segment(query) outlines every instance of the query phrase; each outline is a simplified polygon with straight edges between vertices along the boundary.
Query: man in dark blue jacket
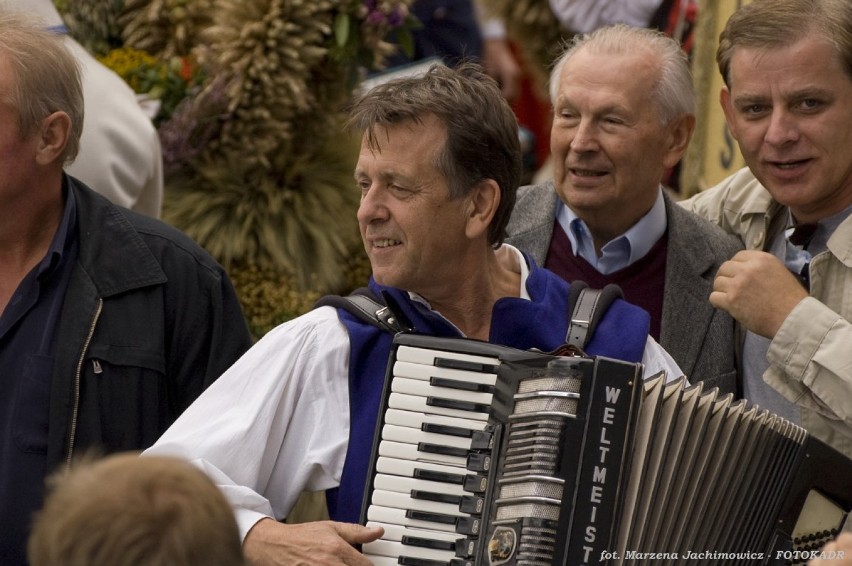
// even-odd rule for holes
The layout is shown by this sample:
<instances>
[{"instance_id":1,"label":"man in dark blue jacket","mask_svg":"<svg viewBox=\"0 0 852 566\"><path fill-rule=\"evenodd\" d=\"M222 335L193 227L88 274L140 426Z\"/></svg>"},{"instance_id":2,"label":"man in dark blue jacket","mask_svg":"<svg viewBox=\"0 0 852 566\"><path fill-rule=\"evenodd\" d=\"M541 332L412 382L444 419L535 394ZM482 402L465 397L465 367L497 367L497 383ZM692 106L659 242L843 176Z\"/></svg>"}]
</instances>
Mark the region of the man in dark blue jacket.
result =
<instances>
[{"instance_id":1,"label":"man in dark blue jacket","mask_svg":"<svg viewBox=\"0 0 852 566\"><path fill-rule=\"evenodd\" d=\"M189 238L163 223L116 207L62 170L77 154L83 119L83 103L78 64L56 35L20 15L0 15L0 292L0 564L25 564L24 551L32 514L42 504L44 476L84 451L108 452L143 449L153 443L179 414L250 346L251 340L234 290L221 266Z\"/></svg>"}]
</instances>

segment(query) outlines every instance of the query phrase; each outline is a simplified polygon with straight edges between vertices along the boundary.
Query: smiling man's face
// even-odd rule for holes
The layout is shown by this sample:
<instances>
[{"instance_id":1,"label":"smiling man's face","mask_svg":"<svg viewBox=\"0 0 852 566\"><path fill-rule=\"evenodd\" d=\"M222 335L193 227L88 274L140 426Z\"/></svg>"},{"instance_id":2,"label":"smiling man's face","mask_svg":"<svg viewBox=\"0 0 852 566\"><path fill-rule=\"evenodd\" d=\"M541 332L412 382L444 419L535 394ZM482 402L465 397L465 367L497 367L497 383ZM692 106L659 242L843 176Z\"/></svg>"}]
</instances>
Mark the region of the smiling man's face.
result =
<instances>
[{"instance_id":1,"label":"smiling man's face","mask_svg":"<svg viewBox=\"0 0 852 566\"><path fill-rule=\"evenodd\" d=\"M845 71L833 46L813 32L790 46L766 48L739 47L732 55L730 70L730 89L722 90L721 101L730 128L750 169L775 200L789 207L798 221L815 221L840 212L852 203L852 79Z\"/></svg>"},{"instance_id":2,"label":"smiling man's face","mask_svg":"<svg viewBox=\"0 0 852 566\"><path fill-rule=\"evenodd\" d=\"M420 123L406 122L389 126L376 126L377 147L370 147L365 136L355 172L355 179L361 192L358 220L365 249L370 259L373 276L378 283L415 292L427 297L440 293L441 289L457 284L458 279L466 276L457 259L469 242L465 235L466 219L464 198L450 199L447 181L437 167L438 157L446 142L446 128L433 116L427 116Z\"/></svg>"}]
</instances>

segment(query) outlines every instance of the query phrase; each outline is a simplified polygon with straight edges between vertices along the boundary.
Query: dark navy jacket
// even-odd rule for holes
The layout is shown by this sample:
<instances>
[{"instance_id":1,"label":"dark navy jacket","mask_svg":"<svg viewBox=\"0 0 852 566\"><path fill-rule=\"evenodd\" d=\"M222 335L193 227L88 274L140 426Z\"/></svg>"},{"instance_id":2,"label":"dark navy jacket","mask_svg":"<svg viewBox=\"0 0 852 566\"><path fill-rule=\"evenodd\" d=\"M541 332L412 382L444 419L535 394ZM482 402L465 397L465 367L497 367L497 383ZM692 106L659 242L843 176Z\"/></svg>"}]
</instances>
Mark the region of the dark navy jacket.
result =
<instances>
[{"instance_id":1,"label":"dark navy jacket","mask_svg":"<svg viewBox=\"0 0 852 566\"><path fill-rule=\"evenodd\" d=\"M105 452L145 449L152 444L190 403L249 348L252 341L237 296L222 267L188 236L160 221L116 206L72 177L65 176L77 199L79 254L69 284L58 329L58 344L51 386L51 400L47 454L50 470L76 454L92 447Z\"/></svg>"}]
</instances>

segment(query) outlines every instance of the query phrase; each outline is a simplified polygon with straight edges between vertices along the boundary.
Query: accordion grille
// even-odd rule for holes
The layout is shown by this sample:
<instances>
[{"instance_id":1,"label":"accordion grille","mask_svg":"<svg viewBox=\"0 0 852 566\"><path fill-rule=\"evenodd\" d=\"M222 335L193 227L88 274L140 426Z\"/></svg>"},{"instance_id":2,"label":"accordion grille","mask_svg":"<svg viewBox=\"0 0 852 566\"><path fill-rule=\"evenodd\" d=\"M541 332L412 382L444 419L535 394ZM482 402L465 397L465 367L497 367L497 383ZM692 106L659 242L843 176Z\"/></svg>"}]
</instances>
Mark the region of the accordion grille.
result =
<instances>
[{"instance_id":1,"label":"accordion grille","mask_svg":"<svg viewBox=\"0 0 852 566\"><path fill-rule=\"evenodd\" d=\"M564 413L576 416L578 403L577 399L554 397L536 397L536 398L517 400L515 404L514 416L550 412Z\"/></svg>"},{"instance_id":2,"label":"accordion grille","mask_svg":"<svg viewBox=\"0 0 852 566\"><path fill-rule=\"evenodd\" d=\"M528 496L549 498L561 500L563 495L563 488L562 484L546 481L525 481L505 484L500 487L500 498L505 498L528 497Z\"/></svg>"},{"instance_id":3,"label":"accordion grille","mask_svg":"<svg viewBox=\"0 0 852 566\"><path fill-rule=\"evenodd\" d=\"M553 391L579 393L581 385L581 380L576 378L566 378L562 376L541 376L543 377L529 378L521 381L518 387L518 393L526 393L538 391Z\"/></svg>"},{"instance_id":4,"label":"accordion grille","mask_svg":"<svg viewBox=\"0 0 852 566\"><path fill-rule=\"evenodd\" d=\"M523 503L515 505L508 504L498 507L496 515L496 520L510 520L528 518L542 519L556 521L559 519L560 511L559 505L551 505L543 503Z\"/></svg>"}]
</instances>

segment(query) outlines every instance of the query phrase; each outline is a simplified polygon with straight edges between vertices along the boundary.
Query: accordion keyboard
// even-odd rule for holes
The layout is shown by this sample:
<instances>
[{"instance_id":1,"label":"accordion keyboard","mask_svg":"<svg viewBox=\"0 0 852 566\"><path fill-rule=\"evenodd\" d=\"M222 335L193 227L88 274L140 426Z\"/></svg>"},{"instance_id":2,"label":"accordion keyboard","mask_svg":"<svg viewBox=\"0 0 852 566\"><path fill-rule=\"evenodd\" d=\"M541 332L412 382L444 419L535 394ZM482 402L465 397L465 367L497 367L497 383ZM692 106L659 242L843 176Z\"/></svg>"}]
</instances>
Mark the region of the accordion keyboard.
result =
<instances>
[{"instance_id":1,"label":"accordion keyboard","mask_svg":"<svg viewBox=\"0 0 852 566\"><path fill-rule=\"evenodd\" d=\"M488 424L500 360L484 356L407 347L398 348L392 372L391 391L382 426L371 499L367 512L368 525L384 527L385 531L383 538L363 546L363 552L375 565L448 566L472 564L473 548L469 548L467 536L477 534L482 524L483 494L486 490L493 442Z\"/></svg>"}]
</instances>

